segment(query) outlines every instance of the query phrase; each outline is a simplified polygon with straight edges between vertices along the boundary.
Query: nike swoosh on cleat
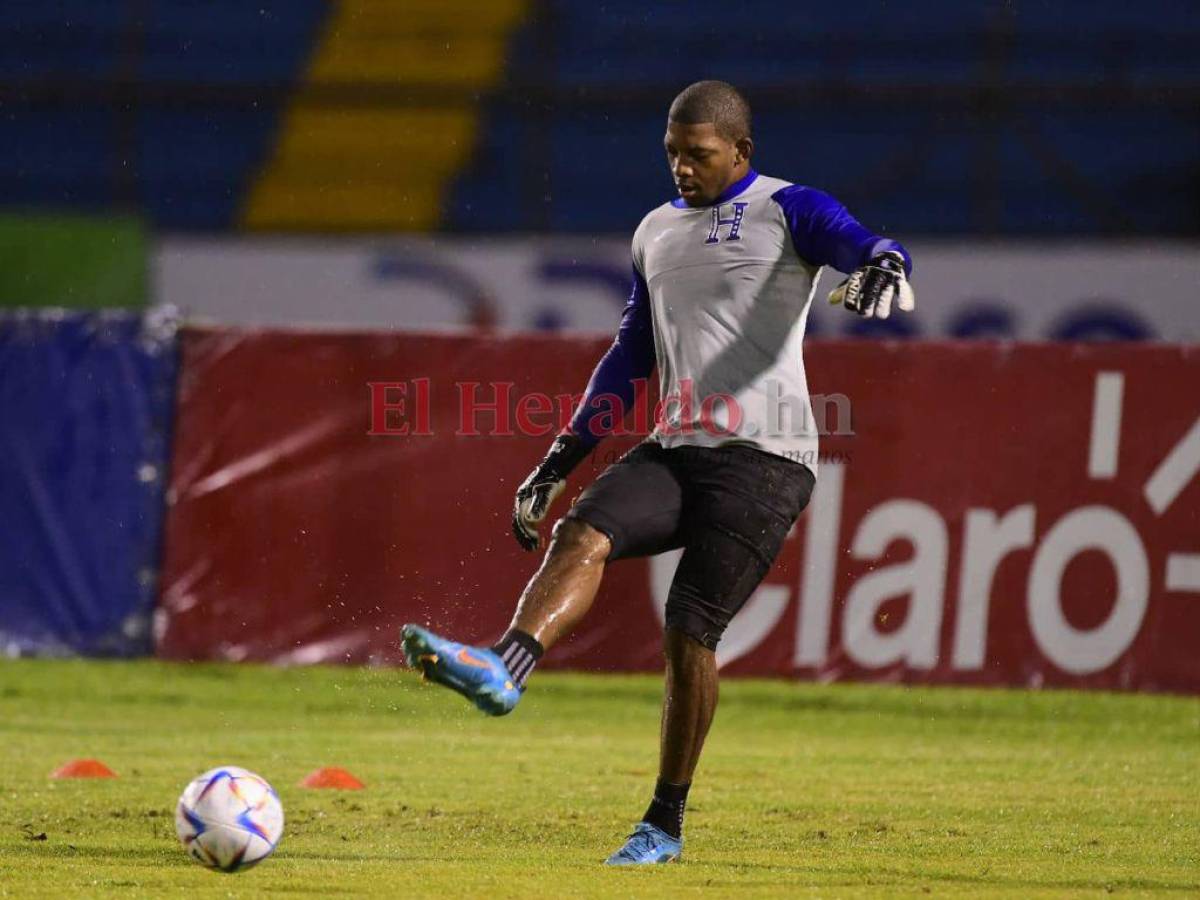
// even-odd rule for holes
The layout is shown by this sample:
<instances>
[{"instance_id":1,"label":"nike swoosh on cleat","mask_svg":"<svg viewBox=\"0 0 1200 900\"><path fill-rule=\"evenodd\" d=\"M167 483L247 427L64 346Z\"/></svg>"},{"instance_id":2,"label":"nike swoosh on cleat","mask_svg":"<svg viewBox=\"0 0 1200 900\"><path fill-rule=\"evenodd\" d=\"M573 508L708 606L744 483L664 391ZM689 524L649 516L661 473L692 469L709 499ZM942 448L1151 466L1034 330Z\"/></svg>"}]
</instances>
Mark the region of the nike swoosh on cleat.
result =
<instances>
[{"instance_id":1,"label":"nike swoosh on cleat","mask_svg":"<svg viewBox=\"0 0 1200 900\"><path fill-rule=\"evenodd\" d=\"M491 670L491 666L487 662L476 659L469 652L465 647L460 649L457 655L457 660L465 664L478 668L487 669Z\"/></svg>"}]
</instances>

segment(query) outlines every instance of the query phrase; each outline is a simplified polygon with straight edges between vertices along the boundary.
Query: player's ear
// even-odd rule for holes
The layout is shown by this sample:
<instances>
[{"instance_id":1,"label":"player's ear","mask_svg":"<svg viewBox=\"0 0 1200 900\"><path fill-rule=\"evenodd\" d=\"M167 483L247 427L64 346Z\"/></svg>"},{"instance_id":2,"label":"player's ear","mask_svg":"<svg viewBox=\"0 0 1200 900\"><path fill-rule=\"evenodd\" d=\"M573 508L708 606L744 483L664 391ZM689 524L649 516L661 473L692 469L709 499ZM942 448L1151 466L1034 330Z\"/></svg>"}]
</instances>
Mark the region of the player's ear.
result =
<instances>
[{"instance_id":1,"label":"player's ear","mask_svg":"<svg viewBox=\"0 0 1200 900\"><path fill-rule=\"evenodd\" d=\"M735 159L735 163L739 163L743 161L748 161L752 156L754 147L752 139L749 136L738 139L735 143L736 154Z\"/></svg>"}]
</instances>

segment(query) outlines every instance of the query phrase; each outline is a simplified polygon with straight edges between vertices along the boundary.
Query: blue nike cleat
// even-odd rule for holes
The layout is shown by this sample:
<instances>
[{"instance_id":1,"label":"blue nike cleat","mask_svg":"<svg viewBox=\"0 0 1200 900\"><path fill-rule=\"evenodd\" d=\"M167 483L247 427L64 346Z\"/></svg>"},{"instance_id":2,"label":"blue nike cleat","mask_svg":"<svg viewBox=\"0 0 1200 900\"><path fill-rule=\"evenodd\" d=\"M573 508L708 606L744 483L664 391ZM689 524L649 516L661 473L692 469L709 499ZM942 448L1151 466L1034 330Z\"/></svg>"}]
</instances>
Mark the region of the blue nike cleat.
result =
<instances>
[{"instance_id":1,"label":"blue nike cleat","mask_svg":"<svg viewBox=\"0 0 1200 900\"><path fill-rule=\"evenodd\" d=\"M666 863L680 859L682 850L682 839L675 839L659 828L647 822L640 822L622 848L610 856L606 861L606 865L615 866L628 866Z\"/></svg>"},{"instance_id":2,"label":"blue nike cleat","mask_svg":"<svg viewBox=\"0 0 1200 900\"><path fill-rule=\"evenodd\" d=\"M489 649L465 645L447 640L422 627L407 623L401 630L402 648L409 666L420 670L426 679L448 687L466 697L478 708L489 715L500 716L510 713L522 696L504 662Z\"/></svg>"}]
</instances>

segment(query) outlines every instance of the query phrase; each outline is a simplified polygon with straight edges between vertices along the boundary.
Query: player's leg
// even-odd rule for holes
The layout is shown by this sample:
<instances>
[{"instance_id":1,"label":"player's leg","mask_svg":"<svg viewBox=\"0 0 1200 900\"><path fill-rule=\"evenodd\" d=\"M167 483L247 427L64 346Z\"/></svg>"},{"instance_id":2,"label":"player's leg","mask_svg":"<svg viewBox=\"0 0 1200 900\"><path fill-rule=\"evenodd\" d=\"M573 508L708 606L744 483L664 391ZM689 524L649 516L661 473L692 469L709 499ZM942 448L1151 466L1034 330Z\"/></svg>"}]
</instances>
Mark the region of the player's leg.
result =
<instances>
[{"instance_id":1,"label":"player's leg","mask_svg":"<svg viewBox=\"0 0 1200 900\"><path fill-rule=\"evenodd\" d=\"M651 803L629 842L608 861L616 865L667 861L681 852L683 815L691 782L718 700L718 684L715 651L725 628L768 572L792 524L807 503L813 484L812 472L796 463L747 448L710 450L686 449L687 544L668 595L665 644L667 677L661 736L659 777Z\"/></svg>"},{"instance_id":2,"label":"player's leg","mask_svg":"<svg viewBox=\"0 0 1200 900\"><path fill-rule=\"evenodd\" d=\"M690 452L688 482L692 522L685 551L676 572L667 600L665 651L668 677L660 754L660 785L646 815L654 821L666 823L669 834L681 828L686 795L714 713L718 697L715 650L729 623L770 570L790 528L808 502L814 480L810 470L799 464L752 448L734 447Z\"/></svg>"},{"instance_id":3,"label":"player's leg","mask_svg":"<svg viewBox=\"0 0 1200 900\"><path fill-rule=\"evenodd\" d=\"M552 542L543 563L524 590L509 630L490 648L464 646L441 637L417 625L403 627L403 648L410 665L421 668L428 679L453 688L490 714L501 715L514 708L525 683L544 651L569 631L590 609L608 561L677 547L682 493L672 469L662 462L663 449L647 441L632 450L588 486L564 518L555 525Z\"/></svg>"},{"instance_id":4,"label":"player's leg","mask_svg":"<svg viewBox=\"0 0 1200 900\"><path fill-rule=\"evenodd\" d=\"M624 846L608 859L609 865L636 865L674 861L681 855L684 810L694 771L717 704L718 682L715 652L684 632L669 626L665 631L666 685L661 728L659 777L648 809Z\"/></svg>"},{"instance_id":5,"label":"player's leg","mask_svg":"<svg viewBox=\"0 0 1200 900\"><path fill-rule=\"evenodd\" d=\"M523 591L510 627L534 638L543 649L548 649L562 637L570 632L590 608L601 583L605 567L612 549L612 542L608 535L581 519L564 517L554 525L552 541L540 567Z\"/></svg>"},{"instance_id":6,"label":"player's leg","mask_svg":"<svg viewBox=\"0 0 1200 900\"><path fill-rule=\"evenodd\" d=\"M536 641L540 650L547 649L570 632L590 609L608 562L657 552L681 545L678 537L683 493L674 471L664 462L664 450L654 442L643 442L602 473L581 495L555 527L551 552L525 588L507 634L526 635Z\"/></svg>"},{"instance_id":7,"label":"player's leg","mask_svg":"<svg viewBox=\"0 0 1200 900\"><path fill-rule=\"evenodd\" d=\"M664 634L664 652L666 659L665 699L663 704L659 776L666 784L689 785L718 702L718 682L715 652L679 630L669 627Z\"/></svg>"},{"instance_id":8,"label":"player's leg","mask_svg":"<svg viewBox=\"0 0 1200 900\"><path fill-rule=\"evenodd\" d=\"M453 642L417 625L404 625L401 642L410 665L420 668L427 679L458 691L490 715L504 715L515 707L525 683L543 652L587 612L595 597L611 547L611 538L581 520L560 519L554 526L551 543L539 569L523 592L514 621L501 639L490 647L473 647Z\"/></svg>"}]
</instances>

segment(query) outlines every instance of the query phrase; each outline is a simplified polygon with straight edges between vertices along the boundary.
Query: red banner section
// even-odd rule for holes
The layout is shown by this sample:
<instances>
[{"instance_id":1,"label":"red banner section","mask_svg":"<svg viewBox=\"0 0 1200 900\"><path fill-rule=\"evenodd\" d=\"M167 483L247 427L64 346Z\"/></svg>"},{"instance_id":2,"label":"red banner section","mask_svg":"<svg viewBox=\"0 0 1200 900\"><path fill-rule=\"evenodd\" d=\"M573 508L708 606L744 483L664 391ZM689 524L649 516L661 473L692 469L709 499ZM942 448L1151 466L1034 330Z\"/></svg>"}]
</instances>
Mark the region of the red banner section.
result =
<instances>
[{"instance_id":1,"label":"red banner section","mask_svg":"<svg viewBox=\"0 0 1200 900\"><path fill-rule=\"evenodd\" d=\"M811 387L830 416L813 503L790 535L778 563L728 630L719 658L731 674L1200 692L1200 350L1160 346L813 343L805 353ZM417 620L465 641L496 638L540 558L522 552L508 533L513 491L545 449L608 340L194 330L185 334L168 526L158 653L168 658L395 663L398 625ZM595 606L576 634L547 655L551 665L597 670L650 670L660 668L661 612L678 553L612 564ZM570 497L637 437L610 437L572 479Z\"/></svg>"}]
</instances>

